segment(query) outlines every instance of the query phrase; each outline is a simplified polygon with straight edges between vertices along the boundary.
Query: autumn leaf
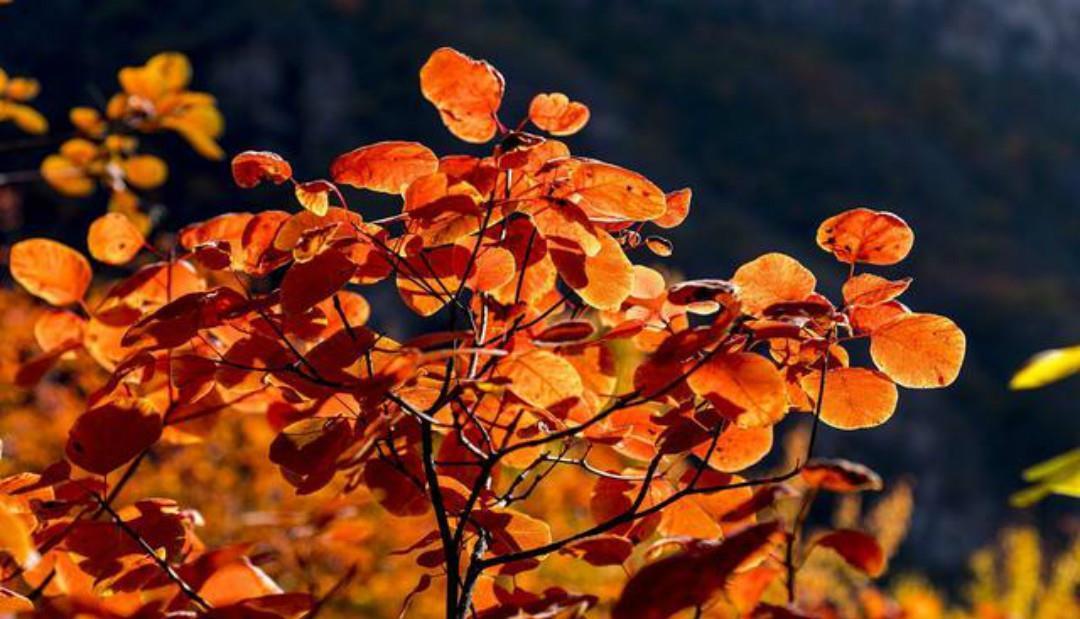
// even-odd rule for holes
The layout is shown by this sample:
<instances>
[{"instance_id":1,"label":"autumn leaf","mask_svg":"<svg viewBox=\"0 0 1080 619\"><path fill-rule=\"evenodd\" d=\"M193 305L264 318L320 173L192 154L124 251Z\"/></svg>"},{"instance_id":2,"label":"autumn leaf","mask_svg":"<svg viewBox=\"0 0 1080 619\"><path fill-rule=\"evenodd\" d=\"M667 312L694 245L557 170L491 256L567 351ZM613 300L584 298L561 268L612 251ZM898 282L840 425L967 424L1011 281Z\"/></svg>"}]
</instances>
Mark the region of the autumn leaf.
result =
<instances>
[{"instance_id":1,"label":"autumn leaf","mask_svg":"<svg viewBox=\"0 0 1080 619\"><path fill-rule=\"evenodd\" d=\"M722 414L734 420L735 424L743 428L763 427L773 425L784 416L787 406L786 394L783 377L773 364L762 356L750 353L717 354L688 378L688 383L695 393L705 398Z\"/></svg>"},{"instance_id":2,"label":"autumn leaf","mask_svg":"<svg viewBox=\"0 0 1080 619\"><path fill-rule=\"evenodd\" d=\"M282 184L292 178L292 170L290 164L279 155L275 153L264 151L245 151L235 156L232 162L232 174L237 185L243 188L252 188L266 181L276 184Z\"/></svg>"},{"instance_id":3,"label":"autumn leaf","mask_svg":"<svg viewBox=\"0 0 1080 619\"><path fill-rule=\"evenodd\" d=\"M1029 359L1019 371L1012 378L1009 385L1011 389L1017 390L1034 389L1063 379L1080 372L1080 346L1074 346L1060 349L1053 349L1041 352Z\"/></svg>"},{"instance_id":4,"label":"autumn leaf","mask_svg":"<svg viewBox=\"0 0 1080 619\"><path fill-rule=\"evenodd\" d=\"M336 158L331 166L331 175L334 182L384 193L401 194L416 179L435 173L438 168L438 159L430 149L416 142L394 141L386 141L357 148Z\"/></svg>"},{"instance_id":5,"label":"autumn leaf","mask_svg":"<svg viewBox=\"0 0 1080 619\"><path fill-rule=\"evenodd\" d=\"M811 544L811 549L818 548L827 548L836 552L850 565L872 577L877 577L884 572L886 561L885 555L877 541L871 536L863 532L849 529L841 529L826 533L814 539Z\"/></svg>"},{"instance_id":6,"label":"autumn leaf","mask_svg":"<svg viewBox=\"0 0 1080 619\"><path fill-rule=\"evenodd\" d=\"M126 216L119 213L108 213L96 219L89 228L87 241L91 256L100 261L112 265L122 265L131 261L143 247L145 240L142 234Z\"/></svg>"},{"instance_id":7,"label":"autumn leaf","mask_svg":"<svg viewBox=\"0 0 1080 619\"><path fill-rule=\"evenodd\" d=\"M825 220L818 229L817 240L819 247L834 254L837 259L846 263L864 263L878 265L890 265L901 261L907 256L914 242L914 234L904 220L892 213L858 207Z\"/></svg>"},{"instance_id":8,"label":"autumn leaf","mask_svg":"<svg viewBox=\"0 0 1080 619\"><path fill-rule=\"evenodd\" d=\"M839 367L829 369L825 376L824 398L820 410L820 420L835 428L851 430L874 427L885 422L895 413L898 397L896 386L890 378L880 372L863 368ZM821 372L816 371L805 375L800 380L801 386L814 403L818 402Z\"/></svg>"},{"instance_id":9,"label":"autumn leaf","mask_svg":"<svg viewBox=\"0 0 1080 619\"><path fill-rule=\"evenodd\" d=\"M496 374L508 380L507 389L526 403L544 409L573 398L580 397L584 390L578 371L568 361L549 351L538 349L512 355L500 362L496 368Z\"/></svg>"},{"instance_id":10,"label":"autumn leaf","mask_svg":"<svg viewBox=\"0 0 1080 619\"><path fill-rule=\"evenodd\" d=\"M303 208L320 217L325 216L329 209L329 194L334 188L329 182L321 180L316 180L297 184L294 191L297 200Z\"/></svg>"},{"instance_id":11,"label":"autumn leaf","mask_svg":"<svg viewBox=\"0 0 1080 619\"><path fill-rule=\"evenodd\" d=\"M762 256L740 267L731 280L739 287L739 298L745 310L752 314L759 314L766 308L775 304L790 301L802 301L813 292L816 285L816 277L796 260L784 254L772 253Z\"/></svg>"},{"instance_id":12,"label":"autumn leaf","mask_svg":"<svg viewBox=\"0 0 1080 619\"><path fill-rule=\"evenodd\" d=\"M331 249L321 253L310 261L294 264L286 273L281 283L282 297L282 308L286 314L299 314L332 295L346 285L356 270L356 265L339 251Z\"/></svg>"},{"instance_id":13,"label":"autumn leaf","mask_svg":"<svg viewBox=\"0 0 1080 619\"><path fill-rule=\"evenodd\" d=\"M895 299L908 289L911 283L911 278L905 278L900 280L892 281L873 274L865 273L854 276L843 284L842 293L846 304L869 306L881 304Z\"/></svg>"},{"instance_id":14,"label":"autumn leaf","mask_svg":"<svg viewBox=\"0 0 1080 619\"><path fill-rule=\"evenodd\" d=\"M503 76L485 61L473 59L449 47L444 47L435 51L420 70L420 83L423 96L437 108L444 123L453 134L466 142L483 143L492 139L498 127L496 113L501 103L505 86Z\"/></svg>"},{"instance_id":15,"label":"autumn leaf","mask_svg":"<svg viewBox=\"0 0 1080 619\"><path fill-rule=\"evenodd\" d=\"M612 610L612 619L665 619L684 609L704 604L727 580L732 573L769 543L770 539L779 528L775 521L749 527L719 543L708 545L689 551L669 556L649 564L631 577Z\"/></svg>"},{"instance_id":16,"label":"autumn leaf","mask_svg":"<svg viewBox=\"0 0 1080 619\"><path fill-rule=\"evenodd\" d=\"M663 215L668 209L664 193L655 185L643 176L635 172L613 165L600 162L586 161L573 168L570 185L579 204L591 218L606 221L618 221L623 220L640 221L649 220Z\"/></svg>"},{"instance_id":17,"label":"autumn leaf","mask_svg":"<svg viewBox=\"0 0 1080 619\"><path fill-rule=\"evenodd\" d=\"M104 475L118 468L155 443L162 434L162 417L142 402L118 402L106 404L83 413L71 428L66 448L67 457L74 464L93 473Z\"/></svg>"},{"instance_id":18,"label":"autumn leaf","mask_svg":"<svg viewBox=\"0 0 1080 619\"><path fill-rule=\"evenodd\" d=\"M556 92L535 95L529 106L529 118L539 128L553 135L560 136L571 135L581 130L589 120L590 114L588 107L578 101L571 101L565 94Z\"/></svg>"},{"instance_id":19,"label":"autumn leaf","mask_svg":"<svg viewBox=\"0 0 1080 619\"><path fill-rule=\"evenodd\" d=\"M10 249L9 264L12 277L30 293L56 306L64 306L79 302L84 297L92 276L91 268L85 257L80 253L61 243L46 239L36 238L15 243Z\"/></svg>"},{"instance_id":20,"label":"autumn leaf","mask_svg":"<svg viewBox=\"0 0 1080 619\"><path fill-rule=\"evenodd\" d=\"M552 248L551 257L560 276L587 304L595 308L605 310L615 310L627 299L632 289L634 279L633 266L616 240L610 234L598 229L596 238L600 241L600 249L595 255L590 256Z\"/></svg>"},{"instance_id":21,"label":"autumn leaf","mask_svg":"<svg viewBox=\"0 0 1080 619\"><path fill-rule=\"evenodd\" d=\"M819 488L833 492L845 493L867 490L880 490L883 482L878 474L863 465L845 460L839 459L816 459L808 462L800 469L800 474L804 481L812 487Z\"/></svg>"},{"instance_id":22,"label":"autumn leaf","mask_svg":"<svg viewBox=\"0 0 1080 619\"><path fill-rule=\"evenodd\" d=\"M692 190L688 187L665 194L666 210L661 216L653 220L653 223L664 228L674 228L682 224L688 216L692 198Z\"/></svg>"},{"instance_id":23,"label":"autumn leaf","mask_svg":"<svg viewBox=\"0 0 1080 619\"><path fill-rule=\"evenodd\" d=\"M966 341L964 334L953 321L945 317L932 314L912 313L899 316L871 331L870 353L877 367L899 385L910 388L936 388L946 386L954 382L959 373L965 355Z\"/></svg>"}]
</instances>

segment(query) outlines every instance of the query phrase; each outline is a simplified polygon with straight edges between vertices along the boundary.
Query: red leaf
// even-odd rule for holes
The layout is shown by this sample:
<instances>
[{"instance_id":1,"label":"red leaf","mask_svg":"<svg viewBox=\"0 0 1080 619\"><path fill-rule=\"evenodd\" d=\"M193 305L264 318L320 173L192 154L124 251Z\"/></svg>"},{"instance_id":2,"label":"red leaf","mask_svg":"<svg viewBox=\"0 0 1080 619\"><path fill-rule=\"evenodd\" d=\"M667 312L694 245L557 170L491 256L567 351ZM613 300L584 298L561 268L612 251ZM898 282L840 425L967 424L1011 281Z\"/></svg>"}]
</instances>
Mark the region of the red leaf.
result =
<instances>
[{"instance_id":1,"label":"red leaf","mask_svg":"<svg viewBox=\"0 0 1080 619\"><path fill-rule=\"evenodd\" d=\"M113 402L87 411L78 418L70 431L65 453L71 462L88 471L103 475L116 469L156 442L162 433L162 419L159 414L136 402L125 403Z\"/></svg>"},{"instance_id":2,"label":"red leaf","mask_svg":"<svg viewBox=\"0 0 1080 619\"><path fill-rule=\"evenodd\" d=\"M733 572L767 545L779 528L777 522L768 522L751 526L717 544L702 544L690 550L666 557L644 567L629 580L612 611L612 619L664 619L684 609L704 604L726 581Z\"/></svg>"}]
</instances>

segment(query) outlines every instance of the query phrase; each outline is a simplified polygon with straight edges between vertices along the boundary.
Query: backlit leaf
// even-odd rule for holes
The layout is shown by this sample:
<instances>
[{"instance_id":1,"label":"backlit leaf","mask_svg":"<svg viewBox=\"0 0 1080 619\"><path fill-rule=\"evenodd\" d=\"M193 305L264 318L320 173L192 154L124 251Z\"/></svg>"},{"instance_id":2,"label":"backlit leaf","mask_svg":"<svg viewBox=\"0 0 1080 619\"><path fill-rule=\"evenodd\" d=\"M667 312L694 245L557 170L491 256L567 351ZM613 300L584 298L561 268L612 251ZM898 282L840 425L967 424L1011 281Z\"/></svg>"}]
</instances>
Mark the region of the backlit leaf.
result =
<instances>
[{"instance_id":1,"label":"backlit leaf","mask_svg":"<svg viewBox=\"0 0 1080 619\"><path fill-rule=\"evenodd\" d=\"M91 256L100 261L112 265L122 265L127 263L138 253L145 243L143 235L127 216L119 213L106 213L94 221L89 228L87 241Z\"/></svg>"},{"instance_id":2,"label":"backlit leaf","mask_svg":"<svg viewBox=\"0 0 1080 619\"><path fill-rule=\"evenodd\" d=\"M355 264L339 251L331 249L323 252L307 262L293 264L286 273L281 283L281 304L285 314L299 314L332 295L348 283L356 269Z\"/></svg>"},{"instance_id":3,"label":"backlit leaf","mask_svg":"<svg viewBox=\"0 0 1080 619\"><path fill-rule=\"evenodd\" d=\"M722 414L734 420L737 425L743 428L763 427L773 425L784 416L787 406L787 400L783 377L772 362L761 356L751 353L718 354L689 376L688 383L695 393L707 399Z\"/></svg>"},{"instance_id":4,"label":"backlit leaf","mask_svg":"<svg viewBox=\"0 0 1080 619\"><path fill-rule=\"evenodd\" d=\"M545 350L533 350L522 353L516 353L501 361L496 368L496 374L509 380L507 389L522 400L531 405L543 409L582 395L583 385L580 377L574 366L560 356Z\"/></svg>"},{"instance_id":5,"label":"backlit leaf","mask_svg":"<svg viewBox=\"0 0 1080 619\"><path fill-rule=\"evenodd\" d=\"M840 459L815 459L806 463L799 473L808 485L833 492L844 493L868 490L880 490L882 486L882 481L879 475L864 465Z\"/></svg>"},{"instance_id":6,"label":"backlit leaf","mask_svg":"<svg viewBox=\"0 0 1080 619\"><path fill-rule=\"evenodd\" d=\"M438 168L438 159L432 151L423 145L415 142L395 141L387 141L360 147L339 156L331 166L331 174L334 181L338 183L385 193L400 194L416 179L435 173Z\"/></svg>"},{"instance_id":7,"label":"backlit leaf","mask_svg":"<svg viewBox=\"0 0 1080 619\"><path fill-rule=\"evenodd\" d=\"M899 280L891 281L876 275L866 273L855 276L844 283L842 291L846 305L861 305L868 306L875 305L893 300L907 290L911 283L911 278L906 278Z\"/></svg>"},{"instance_id":8,"label":"backlit leaf","mask_svg":"<svg viewBox=\"0 0 1080 619\"><path fill-rule=\"evenodd\" d=\"M245 151L235 156L232 162L232 172L235 183L242 188L252 188L265 181L280 184L292 178L292 170L289 163L275 153L264 151Z\"/></svg>"},{"instance_id":9,"label":"backlit leaf","mask_svg":"<svg viewBox=\"0 0 1080 619\"><path fill-rule=\"evenodd\" d=\"M663 215L667 210L665 195L657 186L638 173L610 164L587 160L576 167L571 175L571 185L582 208L594 219L614 221L626 220L637 221L649 220Z\"/></svg>"},{"instance_id":10,"label":"backlit leaf","mask_svg":"<svg viewBox=\"0 0 1080 619\"><path fill-rule=\"evenodd\" d=\"M965 355L966 339L964 334L955 323L946 317L930 314L913 313L900 316L876 328L871 334L870 352L874 362L881 370L899 385L910 388L934 388L947 386L955 380L959 373Z\"/></svg>"},{"instance_id":11,"label":"backlit leaf","mask_svg":"<svg viewBox=\"0 0 1080 619\"><path fill-rule=\"evenodd\" d=\"M68 305L82 300L90 283L92 272L89 263L82 254L61 243L47 239L36 238L17 242L10 249L9 264L12 277L30 293L56 306Z\"/></svg>"},{"instance_id":12,"label":"backlit leaf","mask_svg":"<svg viewBox=\"0 0 1080 619\"><path fill-rule=\"evenodd\" d=\"M572 101L561 92L537 94L532 100L529 107L529 118L539 128L553 135L560 136L572 135L585 126L591 116L588 107L578 101Z\"/></svg>"},{"instance_id":13,"label":"backlit leaf","mask_svg":"<svg viewBox=\"0 0 1080 619\"><path fill-rule=\"evenodd\" d=\"M778 303L801 301L813 292L816 285L816 277L795 259L781 253L769 253L739 267L732 280L739 288L739 297L745 310L752 314L758 314L768 307Z\"/></svg>"},{"instance_id":14,"label":"backlit leaf","mask_svg":"<svg viewBox=\"0 0 1080 619\"><path fill-rule=\"evenodd\" d=\"M839 261L847 263L863 263L879 265L890 265L901 261L907 256L914 242L914 234L904 220L892 213L862 208L856 208L832 217L823 222L817 231L817 244L824 250L833 253Z\"/></svg>"},{"instance_id":15,"label":"backlit leaf","mask_svg":"<svg viewBox=\"0 0 1080 619\"><path fill-rule=\"evenodd\" d=\"M466 142L483 143L493 139L497 129L496 113L501 103L505 86L503 76L488 63L481 60L475 60L449 47L444 47L435 51L420 70L420 83L423 96L437 108L444 123L453 134Z\"/></svg>"},{"instance_id":16,"label":"backlit leaf","mask_svg":"<svg viewBox=\"0 0 1080 619\"><path fill-rule=\"evenodd\" d=\"M838 429L853 430L877 426L887 421L895 411L898 399L896 385L883 373L864 368L838 367L828 369L825 378L825 396L821 406L820 418L823 422ZM799 382L812 401L817 402L821 374L818 370L802 377Z\"/></svg>"}]
</instances>

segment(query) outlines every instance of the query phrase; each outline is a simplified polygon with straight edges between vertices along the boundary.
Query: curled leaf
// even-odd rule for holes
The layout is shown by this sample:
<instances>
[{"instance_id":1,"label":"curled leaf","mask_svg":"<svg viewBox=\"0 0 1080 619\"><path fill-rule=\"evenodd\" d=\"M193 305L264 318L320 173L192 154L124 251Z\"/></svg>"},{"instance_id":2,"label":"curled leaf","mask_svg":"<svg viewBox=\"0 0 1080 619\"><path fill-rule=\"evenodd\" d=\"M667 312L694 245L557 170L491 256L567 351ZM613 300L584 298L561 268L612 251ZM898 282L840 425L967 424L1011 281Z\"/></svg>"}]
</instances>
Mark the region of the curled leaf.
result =
<instances>
[{"instance_id":1,"label":"curled leaf","mask_svg":"<svg viewBox=\"0 0 1080 619\"><path fill-rule=\"evenodd\" d=\"M881 547L873 537L863 532L849 529L840 529L825 534L812 541L812 548L822 547L831 549L838 553L847 563L872 577L880 576L885 570L886 558Z\"/></svg>"},{"instance_id":2,"label":"curled leaf","mask_svg":"<svg viewBox=\"0 0 1080 619\"><path fill-rule=\"evenodd\" d=\"M235 156L232 162L232 174L237 185L243 188L252 188L265 181L280 184L292 178L292 170L290 164L276 153L264 151L246 151Z\"/></svg>"},{"instance_id":3,"label":"curled leaf","mask_svg":"<svg viewBox=\"0 0 1080 619\"><path fill-rule=\"evenodd\" d=\"M867 467L861 464L840 459L816 459L807 462L800 472L802 478L810 486L838 493L856 492L866 490L880 490L882 486L882 481L879 475Z\"/></svg>"},{"instance_id":4,"label":"curled leaf","mask_svg":"<svg viewBox=\"0 0 1080 619\"><path fill-rule=\"evenodd\" d=\"M589 119L590 113L588 107L579 102L570 100L564 93L541 93L534 97L529 106L529 118L539 128L553 135L560 136L572 135L585 126Z\"/></svg>"}]
</instances>

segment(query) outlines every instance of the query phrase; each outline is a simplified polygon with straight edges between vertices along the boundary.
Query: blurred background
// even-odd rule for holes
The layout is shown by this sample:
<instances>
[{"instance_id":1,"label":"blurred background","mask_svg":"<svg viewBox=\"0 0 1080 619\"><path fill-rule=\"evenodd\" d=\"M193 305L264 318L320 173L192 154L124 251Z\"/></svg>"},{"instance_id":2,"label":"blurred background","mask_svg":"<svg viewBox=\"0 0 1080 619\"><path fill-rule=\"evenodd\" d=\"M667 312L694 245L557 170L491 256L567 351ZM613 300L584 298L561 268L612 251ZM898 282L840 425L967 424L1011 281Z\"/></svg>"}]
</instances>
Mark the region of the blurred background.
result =
<instances>
[{"instance_id":1,"label":"blurred background","mask_svg":"<svg viewBox=\"0 0 1080 619\"><path fill-rule=\"evenodd\" d=\"M918 309L952 316L968 334L968 358L958 383L947 391L904 392L896 417L880 428L851 434L826 429L819 453L866 462L889 481L909 477L915 482L915 521L894 567L917 567L942 583L962 576L968 554L1006 524L1036 524L1053 542L1077 527L1077 504L1056 496L1024 511L1007 506L1024 467L1069 449L1080 440L1080 379L1021 394L1006 390L1009 376L1033 352L1080 341L1080 0L791 0L435 2L348 0L247 0L178 2L21 0L0 10L0 65L13 75L33 75L44 82L35 106L53 121L52 141L25 138L9 126L0 127L0 174L33 169L70 131L65 112L73 104L101 105L116 88L116 70L168 49L185 52L195 64L194 89L214 93L226 118L225 150L272 149L291 160L299 178L323 178L334 155L384 138L419 140L441 153L463 151L419 94L417 71L432 49L447 44L490 62L508 78L503 120L517 122L535 92L559 90L591 106L592 122L569 142L574 150L641 171L667 190L690 186L695 191L690 220L672 235L677 251L667 263L687 277L729 277L739 264L772 250L789 253L817 272L827 293L837 293L842 269L814 245L813 234L822 218L861 204L898 213L917 231L916 248L902 270L916 279L905 300ZM293 207L288 192L242 193L232 186L227 163L202 160L175 136L164 135L145 144L169 161L172 179L155 195L168 230L227 211ZM106 197L66 201L39 182L0 187L2 243L41 234L82 246L85 226L103 210Z\"/></svg>"}]
</instances>

